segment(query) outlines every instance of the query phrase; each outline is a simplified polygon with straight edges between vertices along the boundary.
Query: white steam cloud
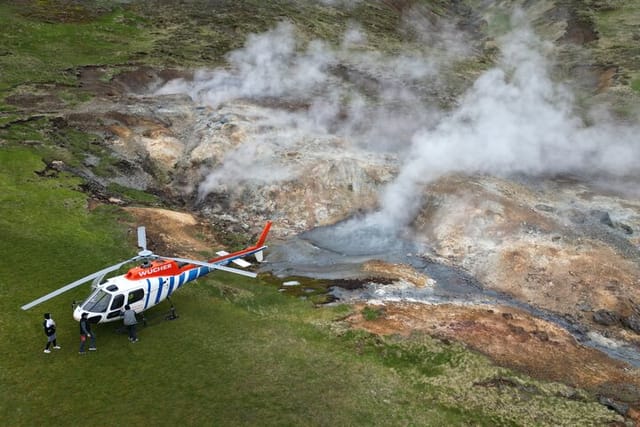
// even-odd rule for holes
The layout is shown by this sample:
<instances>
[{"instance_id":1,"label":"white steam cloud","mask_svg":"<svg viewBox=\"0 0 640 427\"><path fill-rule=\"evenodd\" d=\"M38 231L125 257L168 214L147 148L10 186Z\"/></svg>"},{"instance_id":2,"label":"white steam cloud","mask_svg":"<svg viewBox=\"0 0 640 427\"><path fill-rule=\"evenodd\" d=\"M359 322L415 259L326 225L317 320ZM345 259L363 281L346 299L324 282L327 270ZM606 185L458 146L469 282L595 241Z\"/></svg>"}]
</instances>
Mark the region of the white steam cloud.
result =
<instances>
[{"instance_id":1,"label":"white steam cloud","mask_svg":"<svg viewBox=\"0 0 640 427\"><path fill-rule=\"evenodd\" d=\"M419 207L415 195L420 193L421 186L449 172L505 174L517 173L534 174L568 172L587 172L623 175L634 170L640 157L640 144L636 136L640 129L604 122L598 122L588 126L573 111L573 98L566 87L552 81L545 53L550 46L539 40L525 23L519 22L514 27L519 28L501 39L502 58L497 66L481 75L461 100L459 107L446 116L433 128L426 128L414 134L411 145L411 152L395 181L386 188L382 197L381 210L375 217L392 225L405 224L411 220Z\"/></svg>"},{"instance_id":2,"label":"white steam cloud","mask_svg":"<svg viewBox=\"0 0 640 427\"><path fill-rule=\"evenodd\" d=\"M291 24L283 23L273 30L263 35L250 35L243 49L231 52L228 56L229 70L219 69L211 71L200 71L195 74L193 81L178 79L169 82L156 92L160 94L187 93L196 101L214 107L232 99L255 97L287 97L304 96L322 86L328 77L325 69L335 61L329 49L325 48L321 41L312 41L304 52L300 52L294 33L294 28Z\"/></svg>"},{"instance_id":3,"label":"white steam cloud","mask_svg":"<svg viewBox=\"0 0 640 427\"><path fill-rule=\"evenodd\" d=\"M239 99L292 101L307 106L293 111L272 106L270 115L255 119L270 132L260 136L260 144L245 144L237 151L229 154L220 167L211 173L201 186L200 193L204 195L225 184L225 177L272 180L291 178L296 172L279 163L277 175L264 173L276 159L271 148L293 147L303 139L339 137L360 150L393 152L403 159L399 175L381 194L381 209L372 218L387 225L399 226L410 222L419 207L419 197L425 184L451 172L504 174L519 173L531 174L584 171L602 172L620 176L632 171L640 158L639 129L602 120L587 125L574 111L574 101L567 87L552 81L548 59L551 46L541 41L524 22L514 22L515 30L499 41L501 59L495 67L483 73L463 96L453 110L445 111L426 102L425 92L438 90L443 80L440 75L443 66L471 53L469 40L457 31L443 27L434 33L434 28L418 14L410 15L404 24L423 41L424 51L390 57L360 47L366 44L366 37L356 24L346 32L341 48L333 48L319 40L302 45L292 24L284 23L264 34L249 36L244 48L229 54L229 68L198 72L192 81L178 80L167 83L158 93L187 93L196 101L214 108Z\"/></svg>"},{"instance_id":4,"label":"white steam cloud","mask_svg":"<svg viewBox=\"0 0 640 427\"><path fill-rule=\"evenodd\" d=\"M228 54L228 68L196 72L192 80L178 79L170 81L155 92L160 94L186 93L196 102L218 109L238 100L249 99L262 105L261 113L253 114L253 128L268 130L250 135L252 141L229 153L218 168L210 173L199 188L200 195L231 187L239 181L256 180L271 182L295 176L298 172L277 158L278 153L299 148L302 142L314 139L329 141L334 138L346 141L359 149L396 152L408 146L412 134L426 123L435 122L438 110L423 103L413 88L426 80L439 85L439 63L432 59L425 59L424 52L390 57L366 49L366 36L355 22L345 33L341 46L336 49L317 39L305 44L300 41L292 24L286 22L263 34L249 36L244 47ZM303 106L294 110L279 108L278 103ZM245 145L261 146L258 150ZM270 169L278 173L262 173ZM451 61L445 57L438 61Z\"/></svg>"}]
</instances>

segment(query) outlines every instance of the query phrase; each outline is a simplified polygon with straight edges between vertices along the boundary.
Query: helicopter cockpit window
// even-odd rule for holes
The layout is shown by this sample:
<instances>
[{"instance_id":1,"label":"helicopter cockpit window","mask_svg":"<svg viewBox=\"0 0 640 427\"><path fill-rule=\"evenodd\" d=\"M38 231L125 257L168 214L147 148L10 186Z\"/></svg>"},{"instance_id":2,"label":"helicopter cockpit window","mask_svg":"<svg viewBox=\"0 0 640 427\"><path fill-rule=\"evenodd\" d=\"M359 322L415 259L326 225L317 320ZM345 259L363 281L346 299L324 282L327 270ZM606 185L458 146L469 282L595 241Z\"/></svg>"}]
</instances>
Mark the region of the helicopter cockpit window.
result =
<instances>
[{"instance_id":1,"label":"helicopter cockpit window","mask_svg":"<svg viewBox=\"0 0 640 427\"><path fill-rule=\"evenodd\" d=\"M111 294L108 293L102 290L99 290L90 296L84 304L82 308L86 311L97 313L105 312L111 300Z\"/></svg>"},{"instance_id":2,"label":"helicopter cockpit window","mask_svg":"<svg viewBox=\"0 0 640 427\"><path fill-rule=\"evenodd\" d=\"M110 309L110 310L114 310L118 309L122 307L124 303L124 295L120 294L114 296Z\"/></svg>"},{"instance_id":3,"label":"helicopter cockpit window","mask_svg":"<svg viewBox=\"0 0 640 427\"><path fill-rule=\"evenodd\" d=\"M131 304L141 300L144 296L144 292L143 289L138 289L133 291L129 292L127 300L127 304Z\"/></svg>"}]
</instances>

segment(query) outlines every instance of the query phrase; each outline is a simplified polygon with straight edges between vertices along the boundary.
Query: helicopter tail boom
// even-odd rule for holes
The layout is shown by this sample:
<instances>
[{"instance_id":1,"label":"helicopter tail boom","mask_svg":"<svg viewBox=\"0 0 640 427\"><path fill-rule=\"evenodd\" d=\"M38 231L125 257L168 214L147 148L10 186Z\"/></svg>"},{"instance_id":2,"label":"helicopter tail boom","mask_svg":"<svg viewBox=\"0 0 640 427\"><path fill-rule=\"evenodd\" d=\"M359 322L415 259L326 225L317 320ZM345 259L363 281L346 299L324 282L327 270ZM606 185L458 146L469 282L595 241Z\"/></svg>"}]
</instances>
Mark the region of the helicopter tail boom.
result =
<instances>
[{"instance_id":1,"label":"helicopter tail boom","mask_svg":"<svg viewBox=\"0 0 640 427\"><path fill-rule=\"evenodd\" d=\"M265 245L266 239L271 227L272 222L268 221L265 225L257 242L255 245L233 253L220 252L221 256L210 260L209 263L222 264L226 264L230 262L236 263L243 258L252 255L255 257L258 262L262 262L263 258L263 250L268 247Z\"/></svg>"},{"instance_id":2,"label":"helicopter tail boom","mask_svg":"<svg viewBox=\"0 0 640 427\"><path fill-rule=\"evenodd\" d=\"M256 245L254 246L258 247L263 246L266 241L267 236L271 227L272 223L273 222L269 221L265 224L265 226Z\"/></svg>"},{"instance_id":3,"label":"helicopter tail boom","mask_svg":"<svg viewBox=\"0 0 640 427\"><path fill-rule=\"evenodd\" d=\"M262 247L266 241L267 236L269 232L272 222L268 221L265 226L256 245L256 247ZM263 255L263 250L261 249L259 250L253 254L257 262L262 263L264 258Z\"/></svg>"}]
</instances>

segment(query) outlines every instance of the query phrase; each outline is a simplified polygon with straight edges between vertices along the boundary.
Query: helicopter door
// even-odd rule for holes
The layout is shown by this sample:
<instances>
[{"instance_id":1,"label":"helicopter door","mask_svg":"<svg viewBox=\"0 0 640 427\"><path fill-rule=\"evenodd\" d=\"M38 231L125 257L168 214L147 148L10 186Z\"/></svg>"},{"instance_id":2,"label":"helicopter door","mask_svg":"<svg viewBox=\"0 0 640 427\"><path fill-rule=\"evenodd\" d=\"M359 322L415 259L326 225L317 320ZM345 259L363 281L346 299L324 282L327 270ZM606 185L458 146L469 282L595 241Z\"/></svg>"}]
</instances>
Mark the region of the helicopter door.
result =
<instances>
[{"instance_id":1,"label":"helicopter door","mask_svg":"<svg viewBox=\"0 0 640 427\"><path fill-rule=\"evenodd\" d=\"M124 295L120 294L114 296L109 309L109 314L107 315L107 319L112 319L120 316L122 311L122 308L124 304Z\"/></svg>"},{"instance_id":2,"label":"helicopter door","mask_svg":"<svg viewBox=\"0 0 640 427\"><path fill-rule=\"evenodd\" d=\"M127 299L127 304L131 306L129 307L137 313L139 313L143 311L145 307L144 306L145 300L144 302L145 291L141 288L129 292Z\"/></svg>"}]
</instances>

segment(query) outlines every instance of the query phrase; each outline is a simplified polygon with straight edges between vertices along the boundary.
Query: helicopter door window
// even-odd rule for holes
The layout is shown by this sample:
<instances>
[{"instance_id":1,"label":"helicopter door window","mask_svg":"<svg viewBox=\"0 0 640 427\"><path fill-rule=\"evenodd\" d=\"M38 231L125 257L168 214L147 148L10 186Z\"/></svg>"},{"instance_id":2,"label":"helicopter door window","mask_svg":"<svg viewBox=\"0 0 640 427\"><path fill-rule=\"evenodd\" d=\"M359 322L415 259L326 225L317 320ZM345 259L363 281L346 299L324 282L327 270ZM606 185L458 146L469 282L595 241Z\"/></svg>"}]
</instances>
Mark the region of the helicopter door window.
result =
<instances>
[{"instance_id":1,"label":"helicopter door window","mask_svg":"<svg viewBox=\"0 0 640 427\"><path fill-rule=\"evenodd\" d=\"M118 310L110 312L107 316L107 319L110 319L120 317L121 313L121 311L119 310Z\"/></svg>"},{"instance_id":2,"label":"helicopter door window","mask_svg":"<svg viewBox=\"0 0 640 427\"><path fill-rule=\"evenodd\" d=\"M116 310L121 308L124 304L124 295L120 294L119 295L115 295L111 304L110 310Z\"/></svg>"},{"instance_id":3,"label":"helicopter door window","mask_svg":"<svg viewBox=\"0 0 640 427\"><path fill-rule=\"evenodd\" d=\"M143 299L144 295L144 290L142 289L137 289L139 290L130 291L128 295L127 304L132 304Z\"/></svg>"},{"instance_id":4,"label":"helicopter door window","mask_svg":"<svg viewBox=\"0 0 640 427\"><path fill-rule=\"evenodd\" d=\"M108 293L102 290L98 290L97 292L90 296L84 304L82 308L86 311L97 313L101 313L106 311L109 306L111 299L111 294Z\"/></svg>"}]
</instances>

